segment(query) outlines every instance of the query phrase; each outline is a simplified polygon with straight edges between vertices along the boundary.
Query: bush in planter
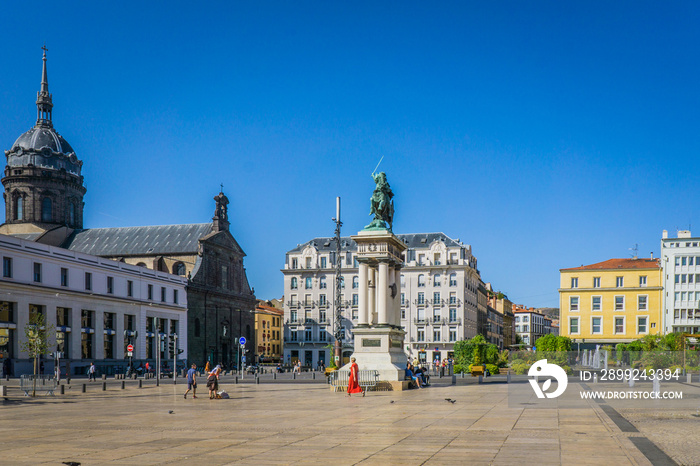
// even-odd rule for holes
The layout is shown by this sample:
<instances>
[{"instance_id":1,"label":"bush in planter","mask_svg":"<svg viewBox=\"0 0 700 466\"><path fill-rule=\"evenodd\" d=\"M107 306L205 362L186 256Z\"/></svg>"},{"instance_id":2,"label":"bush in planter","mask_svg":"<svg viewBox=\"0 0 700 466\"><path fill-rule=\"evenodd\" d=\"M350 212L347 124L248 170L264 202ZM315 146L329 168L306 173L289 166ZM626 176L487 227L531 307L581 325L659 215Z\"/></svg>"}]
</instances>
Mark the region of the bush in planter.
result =
<instances>
[{"instance_id":1,"label":"bush in planter","mask_svg":"<svg viewBox=\"0 0 700 466\"><path fill-rule=\"evenodd\" d=\"M525 374L527 373L530 367L530 365L525 363L520 363L518 364L512 364L511 367L515 373L516 374L520 375Z\"/></svg>"},{"instance_id":2,"label":"bush in planter","mask_svg":"<svg viewBox=\"0 0 700 466\"><path fill-rule=\"evenodd\" d=\"M499 374L499 368L497 365L491 364L485 364L486 368L492 375L497 374Z\"/></svg>"}]
</instances>

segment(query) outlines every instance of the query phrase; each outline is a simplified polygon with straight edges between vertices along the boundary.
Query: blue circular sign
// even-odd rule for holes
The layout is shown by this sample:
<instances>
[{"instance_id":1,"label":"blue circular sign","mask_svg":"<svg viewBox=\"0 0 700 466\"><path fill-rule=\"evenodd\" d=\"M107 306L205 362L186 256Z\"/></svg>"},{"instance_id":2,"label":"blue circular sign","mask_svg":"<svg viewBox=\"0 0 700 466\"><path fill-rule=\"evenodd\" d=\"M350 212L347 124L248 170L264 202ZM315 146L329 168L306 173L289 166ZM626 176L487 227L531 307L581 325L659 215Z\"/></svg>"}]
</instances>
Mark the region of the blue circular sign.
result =
<instances>
[{"instance_id":1,"label":"blue circular sign","mask_svg":"<svg viewBox=\"0 0 700 466\"><path fill-rule=\"evenodd\" d=\"M247 340L246 339L245 337L240 337L239 342L241 345L245 345Z\"/></svg>"}]
</instances>

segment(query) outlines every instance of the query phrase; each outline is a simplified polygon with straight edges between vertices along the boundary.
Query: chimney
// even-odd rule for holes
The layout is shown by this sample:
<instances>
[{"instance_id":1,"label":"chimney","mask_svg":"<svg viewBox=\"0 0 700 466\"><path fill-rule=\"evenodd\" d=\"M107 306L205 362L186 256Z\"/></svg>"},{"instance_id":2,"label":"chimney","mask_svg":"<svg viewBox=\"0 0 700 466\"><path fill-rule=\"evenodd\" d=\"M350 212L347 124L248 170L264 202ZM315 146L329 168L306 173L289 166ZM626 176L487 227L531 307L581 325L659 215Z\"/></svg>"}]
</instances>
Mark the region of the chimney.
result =
<instances>
[{"instance_id":1,"label":"chimney","mask_svg":"<svg viewBox=\"0 0 700 466\"><path fill-rule=\"evenodd\" d=\"M667 239L668 237L668 232L667 230L663 230L662 233L662 239Z\"/></svg>"},{"instance_id":2,"label":"chimney","mask_svg":"<svg viewBox=\"0 0 700 466\"><path fill-rule=\"evenodd\" d=\"M650 255L651 260L653 260L654 259L653 252L651 252Z\"/></svg>"}]
</instances>

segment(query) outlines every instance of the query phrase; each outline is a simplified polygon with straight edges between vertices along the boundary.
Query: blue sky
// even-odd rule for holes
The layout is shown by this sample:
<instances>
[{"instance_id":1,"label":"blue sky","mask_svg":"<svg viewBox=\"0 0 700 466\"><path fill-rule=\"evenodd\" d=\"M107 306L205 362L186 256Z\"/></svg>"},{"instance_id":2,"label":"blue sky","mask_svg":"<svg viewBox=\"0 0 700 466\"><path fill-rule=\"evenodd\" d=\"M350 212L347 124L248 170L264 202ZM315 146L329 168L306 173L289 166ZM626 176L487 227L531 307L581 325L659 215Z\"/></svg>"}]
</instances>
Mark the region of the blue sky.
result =
<instances>
[{"instance_id":1,"label":"blue sky","mask_svg":"<svg viewBox=\"0 0 700 466\"><path fill-rule=\"evenodd\" d=\"M4 150L34 124L41 69L41 46L47 42L54 124L84 162L86 228L208 222L221 182L230 201L231 230L246 252L247 277L261 299L281 296L284 252L314 237L332 235L336 195L343 197L343 234L354 234L369 222L370 173L380 158L395 194L395 233L441 231L472 246L482 277L516 302L532 306L558 306L558 270L631 254L630 248L639 243L639 256L658 255L661 231L700 225L698 208L700 135L700 3L694 2L390 2L68 2L4 2L0 9L0 146Z\"/></svg>"}]
</instances>

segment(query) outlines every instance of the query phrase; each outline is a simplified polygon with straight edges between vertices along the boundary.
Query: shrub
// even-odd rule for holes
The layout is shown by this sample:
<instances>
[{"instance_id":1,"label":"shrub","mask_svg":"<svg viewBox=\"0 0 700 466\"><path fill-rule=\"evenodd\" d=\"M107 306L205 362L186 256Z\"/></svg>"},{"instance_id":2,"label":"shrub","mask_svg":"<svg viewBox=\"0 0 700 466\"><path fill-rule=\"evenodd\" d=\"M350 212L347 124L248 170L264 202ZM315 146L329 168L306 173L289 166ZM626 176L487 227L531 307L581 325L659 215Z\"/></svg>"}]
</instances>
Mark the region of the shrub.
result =
<instances>
[{"instance_id":1,"label":"shrub","mask_svg":"<svg viewBox=\"0 0 700 466\"><path fill-rule=\"evenodd\" d=\"M497 365L491 364L486 364L486 368L492 375L497 374L499 374L499 369Z\"/></svg>"},{"instance_id":2,"label":"shrub","mask_svg":"<svg viewBox=\"0 0 700 466\"><path fill-rule=\"evenodd\" d=\"M469 367L461 364L455 364L454 369L454 373L458 373L469 372Z\"/></svg>"},{"instance_id":3,"label":"shrub","mask_svg":"<svg viewBox=\"0 0 700 466\"><path fill-rule=\"evenodd\" d=\"M526 374L530 367L530 365L525 363L521 363L517 364L511 365L511 367L515 373L519 375Z\"/></svg>"}]
</instances>

